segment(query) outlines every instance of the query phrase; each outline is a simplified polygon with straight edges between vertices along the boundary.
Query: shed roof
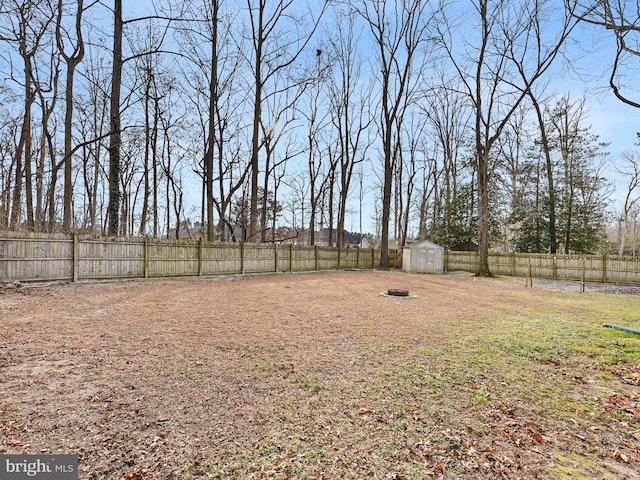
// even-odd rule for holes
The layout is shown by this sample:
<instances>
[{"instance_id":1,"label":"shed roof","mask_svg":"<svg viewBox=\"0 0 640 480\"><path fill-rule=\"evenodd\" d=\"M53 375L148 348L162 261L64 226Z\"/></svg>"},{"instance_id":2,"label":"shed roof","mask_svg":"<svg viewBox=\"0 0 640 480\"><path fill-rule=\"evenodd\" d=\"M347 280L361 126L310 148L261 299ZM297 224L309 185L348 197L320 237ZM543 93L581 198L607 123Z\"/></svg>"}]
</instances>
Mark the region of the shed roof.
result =
<instances>
[{"instance_id":1,"label":"shed roof","mask_svg":"<svg viewBox=\"0 0 640 480\"><path fill-rule=\"evenodd\" d=\"M409 245L404 248L408 248L412 249L417 248L423 248L440 249L444 250L444 247L441 246L427 240L423 240Z\"/></svg>"}]
</instances>

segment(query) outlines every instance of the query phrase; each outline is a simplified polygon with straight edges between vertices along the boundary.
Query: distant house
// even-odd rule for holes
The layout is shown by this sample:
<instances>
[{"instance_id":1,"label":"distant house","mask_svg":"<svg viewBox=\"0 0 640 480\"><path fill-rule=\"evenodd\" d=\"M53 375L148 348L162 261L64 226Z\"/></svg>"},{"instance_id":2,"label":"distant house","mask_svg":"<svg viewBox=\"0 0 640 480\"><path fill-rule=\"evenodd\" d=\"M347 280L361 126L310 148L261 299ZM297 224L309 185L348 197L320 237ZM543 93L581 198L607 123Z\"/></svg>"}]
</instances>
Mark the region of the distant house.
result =
<instances>
[{"instance_id":1,"label":"distant house","mask_svg":"<svg viewBox=\"0 0 640 480\"><path fill-rule=\"evenodd\" d=\"M195 227L187 228L181 227L176 236L176 229L174 228L169 229L167 236L167 239L192 240L197 240L203 237L202 233L199 229Z\"/></svg>"},{"instance_id":2,"label":"distant house","mask_svg":"<svg viewBox=\"0 0 640 480\"><path fill-rule=\"evenodd\" d=\"M315 237L315 244L321 246L325 246L329 245L329 228L323 228L318 232L316 232ZM360 245L361 241L361 235L351 233L345 230L344 233L344 245L356 246ZM333 228L331 238L331 245L336 245L337 241L337 230Z\"/></svg>"},{"instance_id":3,"label":"distant house","mask_svg":"<svg viewBox=\"0 0 640 480\"><path fill-rule=\"evenodd\" d=\"M292 244L296 244L300 239L302 233L297 230L292 228L286 227L278 227L275 231L269 228L264 234L264 241L269 243Z\"/></svg>"},{"instance_id":4,"label":"distant house","mask_svg":"<svg viewBox=\"0 0 640 480\"><path fill-rule=\"evenodd\" d=\"M399 251L403 249L401 248L403 247L398 239L392 239L394 240L390 240L388 244L388 249L391 250L395 250Z\"/></svg>"}]
</instances>

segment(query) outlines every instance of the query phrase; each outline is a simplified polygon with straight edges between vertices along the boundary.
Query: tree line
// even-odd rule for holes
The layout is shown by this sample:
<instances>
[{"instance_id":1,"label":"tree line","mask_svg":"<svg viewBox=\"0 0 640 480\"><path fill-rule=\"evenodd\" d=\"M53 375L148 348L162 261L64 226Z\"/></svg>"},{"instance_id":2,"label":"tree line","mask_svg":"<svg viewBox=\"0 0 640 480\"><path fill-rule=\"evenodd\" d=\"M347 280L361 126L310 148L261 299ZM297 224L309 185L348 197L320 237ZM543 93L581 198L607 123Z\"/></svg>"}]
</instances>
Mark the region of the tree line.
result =
<instances>
[{"instance_id":1,"label":"tree line","mask_svg":"<svg viewBox=\"0 0 640 480\"><path fill-rule=\"evenodd\" d=\"M631 10L622 3L540 0L448 2L444 0L339 0L307 3L301 0L220 0L150 1L148 11L123 10L123 0L5 0L0 7L0 71L5 79L0 92L0 229L39 231L86 231L116 235L176 235L195 219L207 240L269 242L284 218L313 245L316 231L329 228L328 242L343 245L349 218L363 234L363 212L371 211L382 250L382 267L389 264L388 250L391 239L427 238L451 249L477 249L480 253L479 274L490 275L487 252L494 247L531 252L596 252L606 248L607 208L612 188L605 171L607 148L589 126L585 97L553 88L554 81L568 74L575 45L588 32L612 32L613 64L609 84L617 98L636 107L629 63L638 57L632 37L638 31ZM638 160L633 152L626 155L618 171L629 182L626 200L619 218L619 250L624 253L627 235L638 214Z\"/></svg>"}]
</instances>

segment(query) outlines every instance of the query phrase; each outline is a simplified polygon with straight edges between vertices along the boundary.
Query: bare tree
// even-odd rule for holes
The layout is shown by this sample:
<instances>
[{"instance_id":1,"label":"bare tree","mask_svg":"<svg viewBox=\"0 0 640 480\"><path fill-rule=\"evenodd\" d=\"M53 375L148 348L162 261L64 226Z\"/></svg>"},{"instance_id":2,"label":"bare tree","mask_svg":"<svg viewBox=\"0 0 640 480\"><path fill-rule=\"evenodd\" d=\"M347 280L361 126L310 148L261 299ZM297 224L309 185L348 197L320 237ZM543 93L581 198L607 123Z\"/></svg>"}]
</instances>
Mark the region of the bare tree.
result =
<instances>
[{"instance_id":1,"label":"bare tree","mask_svg":"<svg viewBox=\"0 0 640 480\"><path fill-rule=\"evenodd\" d=\"M83 210L82 219L79 223L84 228L89 228L95 232L103 222L98 219L104 213L102 197L108 198L108 192L104 190L108 182L108 171L104 168L107 162L103 162L103 154L106 150L105 140L108 135L109 84L107 60L102 56L96 55L96 50L89 50L85 63L83 74L87 81L86 88L76 96L77 108L77 121L75 122L80 138L88 139L75 147L82 161L80 166L83 189ZM72 197L72 209L74 201Z\"/></svg>"},{"instance_id":2,"label":"bare tree","mask_svg":"<svg viewBox=\"0 0 640 480\"><path fill-rule=\"evenodd\" d=\"M57 176L62 164L56 160L56 151L54 137L50 124L56 110L58 96L60 69L60 57L52 44L51 58L50 63L51 67L46 74L47 78L41 78L40 69L36 74L35 79L38 85L36 92L39 100L41 111L40 119L41 131L38 154L35 160L35 181L36 191L35 222L32 226L38 230L45 228L45 210L49 208L49 229L54 230L56 204L55 193ZM45 173L47 157L49 159L50 169L50 180L48 189L45 188ZM33 205L28 202L27 206L28 218L33 218ZM29 181L27 187L27 193L32 188ZM48 190L47 200L45 200L45 190Z\"/></svg>"},{"instance_id":3,"label":"bare tree","mask_svg":"<svg viewBox=\"0 0 640 480\"><path fill-rule=\"evenodd\" d=\"M77 0L73 34L66 31L63 22L63 0L59 0L57 10L56 33L56 41L61 55L64 59L66 67L65 109L64 128L64 186L63 209L63 231L70 231L72 226L72 199L73 195L72 174L72 142L75 70L83 59L85 50L82 28L82 15L84 11L84 0ZM71 41L76 40L70 54L65 49L65 37Z\"/></svg>"},{"instance_id":4,"label":"bare tree","mask_svg":"<svg viewBox=\"0 0 640 480\"><path fill-rule=\"evenodd\" d=\"M450 248L457 248L461 245L471 243L462 237L467 228L460 228L460 223L465 216L461 214L460 187L464 180L465 163L468 163L466 152L470 130L470 112L468 97L458 91L459 82L439 73L438 84L423 93L424 97L419 106L426 118L426 122L429 126L427 133L431 144L430 153L425 146L425 164L421 192L421 198L419 232L420 238L426 238L427 234L434 240ZM431 225L427 230L427 207L432 197L432 216Z\"/></svg>"},{"instance_id":5,"label":"bare tree","mask_svg":"<svg viewBox=\"0 0 640 480\"><path fill-rule=\"evenodd\" d=\"M15 167L15 158L13 154L14 140L17 136L16 134L19 129L19 122L7 114L6 118L3 118L2 124L0 130L0 230L7 230L9 225L9 219L11 208L13 170Z\"/></svg>"},{"instance_id":6,"label":"bare tree","mask_svg":"<svg viewBox=\"0 0 640 480\"><path fill-rule=\"evenodd\" d=\"M635 108L640 108L640 100L632 98L639 95L636 89L638 70L630 65L636 65L640 55L640 5L636 2L621 0L564 0L567 11L577 19L586 23L603 28L615 35L616 49L609 77L609 84L615 96L621 101Z\"/></svg>"},{"instance_id":7,"label":"bare tree","mask_svg":"<svg viewBox=\"0 0 640 480\"><path fill-rule=\"evenodd\" d=\"M479 262L476 274L482 276L491 276L488 261L490 225L489 197L492 174L489 168L492 149L514 113L525 99L533 86L554 63L576 23L570 12L564 12L564 17L558 18L558 12L551 0L543 0L508 2L492 2L488 0L475 0L470 10L475 18L462 24L466 31L472 30L476 35L468 35L461 55L457 45L451 38L454 26L441 23L441 34L447 55L464 86L464 90L470 101L474 112L475 134L474 160L477 179L478 205L478 240Z\"/></svg>"},{"instance_id":8,"label":"bare tree","mask_svg":"<svg viewBox=\"0 0 640 480\"><path fill-rule=\"evenodd\" d=\"M373 38L380 75L380 90L381 104L379 132L382 143L383 155L383 180L382 197L381 268L389 268L389 227L394 169L393 156L395 150L394 137L408 102L412 101L418 78L417 72L422 70L419 60L425 61L427 56L419 57L421 47L428 48L430 22L440 5L431 8L431 3L420 0L398 0L388 1L380 0L364 1L358 3L358 11L367 24Z\"/></svg>"},{"instance_id":9,"label":"bare tree","mask_svg":"<svg viewBox=\"0 0 640 480\"><path fill-rule=\"evenodd\" d=\"M326 92L328 80L329 65L332 61L330 55L321 48L317 48L315 57L308 67L310 82L298 104L297 113L305 120L306 128L306 143L305 147L307 158L306 174L308 178L308 185L305 179L294 178L289 185L293 190L299 205L295 207L296 200L291 200L291 206L294 217L296 208L301 208L302 214L301 231L305 230L304 215L307 190L309 195L309 219L308 228L309 232L308 241L310 246L315 244L316 219L322 191L326 185L329 176L326 174L327 164L324 153L326 149L326 145L330 140L328 127L330 123L329 110Z\"/></svg>"},{"instance_id":10,"label":"bare tree","mask_svg":"<svg viewBox=\"0 0 640 480\"><path fill-rule=\"evenodd\" d=\"M404 148L400 148L398 153L399 157L396 163L396 187L397 207L396 222L397 236L400 245L405 245L408 237L411 211L414 206L414 194L416 193L419 174L424 168L428 153L424 144L424 136L426 125L423 121L425 119L417 114L411 116L409 123L405 122L404 131L399 131L398 135L404 137L404 141L397 143L402 144Z\"/></svg>"},{"instance_id":11,"label":"bare tree","mask_svg":"<svg viewBox=\"0 0 640 480\"><path fill-rule=\"evenodd\" d=\"M261 129L262 147L264 155L263 191L260 214L259 231L262 239L269 226L267 219L270 214L268 207L270 195L273 195L272 206L277 205L276 192L279 175L278 170L283 171L286 166L286 162L300 153L293 143L291 137L287 135L298 126L296 115L297 110L296 106L307 86L307 83L299 84L293 89L287 85L280 86L275 82L275 89L283 93L279 95L269 95L264 102L263 122L261 122ZM274 183L274 188L269 187L272 179ZM285 144L282 153L279 152L283 144ZM271 212L275 218L277 212Z\"/></svg>"},{"instance_id":12,"label":"bare tree","mask_svg":"<svg viewBox=\"0 0 640 480\"><path fill-rule=\"evenodd\" d=\"M338 216L336 242L339 247L344 245L345 220L354 168L365 160L367 150L372 143L369 137L369 128L374 121L370 104L373 91L373 83L364 84L362 77L362 58L358 49L360 35L355 29L355 23L358 15L355 10L336 13L336 33L330 40L332 50L331 57L335 58L329 82L331 120L337 136L337 144L336 155L339 179L339 189Z\"/></svg>"},{"instance_id":13,"label":"bare tree","mask_svg":"<svg viewBox=\"0 0 640 480\"><path fill-rule=\"evenodd\" d=\"M540 142L545 161L545 170L547 182L548 194L548 215L549 253L554 254L557 252L556 213L557 204L553 165L547 125L544 118L543 111L538 98L530 88L528 94L531 103L534 109L538 123L540 135Z\"/></svg>"},{"instance_id":14,"label":"bare tree","mask_svg":"<svg viewBox=\"0 0 640 480\"><path fill-rule=\"evenodd\" d=\"M120 188L122 168L121 163L122 134L121 101L123 67L126 62L147 55L158 52L166 33L168 26L174 19L171 14L167 15L152 15L124 20L122 10L122 0L114 0L113 13L113 46L112 51L113 57L111 75L110 108L109 153L109 200L107 208L108 224L108 235L119 235L120 217L120 201L123 193ZM137 22L151 20L163 20L167 22L164 29L165 33L158 36L159 40L157 45L153 46L149 51L135 52L129 57L123 57L123 37L125 25Z\"/></svg>"},{"instance_id":15,"label":"bare tree","mask_svg":"<svg viewBox=\"0 0 640 480\"><path fill-rule=\"evenodd\" d=\"M263 118L262 108L265 95L275 95L276 91L267 91L269 84L293 65L309 43L329 2L323 2L321 7L299 14L293 11L293 0L279 0L272 2L265 0L247 0L250 25L249 37L252 43L252 56L247 59L251 65L254 85L250 182L250 212L248 241L253 242L257 241L259 232L259 193L260 151L263 145L260 128L268 122ZM310 27L305 31L300 27L304 19L310 19ZM289 34L284 33L289 27Z\"/></svg>"},{"instance_id":16,"label":"bare tree","mask_svg":"<svg viewBox=\"0 0 640 480\"><path fill-rule=\"evenodd\" d=\"M107 208L108 224L108 234L114 236L120 234L120 204L122 195L120 189L121 163L121 92L123 60L122 47L123 28L124 24L122 12L122 0L114 0L113 16L114 20L113 29L113 58L111 76L110 107L109 154L109 203Z\"/></svg>"},{"instance_id":17,"label":"bare tree","mask_svg":"<svg viewBox=\"0 0 640 480\"><path fill-rule=\"evenodd\" d=\"M619 231L618 236L619 240L618 251L618 255L623 255L625 250L627 234L629 229L629 221L632 216L632 213L640 203L640 159L636 153L627 152L622 155L624 161L624 165L617 167L616 171L627 179L626 191L625 198L619 222Z\"/></svg>"},{"instance_id":18,"label":"bare tree","mask_svg":"<svg viewBox=\"0 0 640 480\"><path fill-rule=\"evenodd\" d=\"M14 46L23 64L24 74L21 79L14 75L12 64L11 69L11 80L21 85L23 92L24 109L19 139L14 155L15 161L12 206L9 223L10 228L15 229L19 227L22 219L23 193L24 189L26 201L27 228L34 229L34 223L32 188L32 124L33 120L32 111L37 91L40 86L36 80L37 68L35 64L37 60L37 55L46 41L50 26L55 14L50 2L35 2L31 0L9 0L0 6L0 12L7 20L0 30L0 40Z\"/></svg>"}]
</instances>

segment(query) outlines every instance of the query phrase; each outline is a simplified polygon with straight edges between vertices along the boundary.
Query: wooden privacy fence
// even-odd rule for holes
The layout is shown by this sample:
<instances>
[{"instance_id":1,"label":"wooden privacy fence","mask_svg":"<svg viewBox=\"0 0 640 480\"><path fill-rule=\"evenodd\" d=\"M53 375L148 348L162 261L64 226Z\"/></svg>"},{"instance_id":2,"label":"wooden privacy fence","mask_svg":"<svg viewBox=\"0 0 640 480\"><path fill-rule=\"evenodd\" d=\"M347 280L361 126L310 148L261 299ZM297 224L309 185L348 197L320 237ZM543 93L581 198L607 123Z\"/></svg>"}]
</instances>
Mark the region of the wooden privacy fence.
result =
<instances>
[{"instance_id":1,"label":"wooden privacy fence","mask_svg":"<svg viewBox=\"0 0 640 480\"><path fill-rule=\"evenodd\" d=\"M0 233L0 282L25 281L67 281L110 279L235 274L277 272L294 272L335 269L362 268L378 268L380 263L380 252L373 249L316 247L271 244L211 243L202 240L192 241L161 240L148 238L97 238L84 235Z\"/></svg>"},{"instance_id":2,"label":"wooden privacy fence","mask_svg":"<svg viewBox=\"0 0 640 480\"><path fill-rule=\"evenodd\" d=\"M504 253L489 253L489 266L492 273L499 275L546 278L564 280L583 280L589 282L640 284L640 257L605 255L559 255ZM476 272L479 255L475 252L463 252L445 251L444 271L459 271Z\"/></svg>"},{"instance_id":3,"label":"wooden privacy fence","mask_svg":"<svg viewBox=\"0 0 640 480\"><path fill-rule=\"evenodd\" d=\"M210 243L202 240L192 241L161 240L148 238L97 238L85 235L43 234L0 233L0 282L27 281L65 281L186 276L279 272L294 272L357 268L380 268L380 250L370 249L266 244ZM490 269L494 274L503 275L603 282L640 284L640 258L608 255L598 256L518 254L514 253L490 253L489 258ZM478 257L476 252L445 251L444 270L476 272ZM400 258L395 251L389 251L391 264L396 266Z\"/></svg>"}]
</instances>

